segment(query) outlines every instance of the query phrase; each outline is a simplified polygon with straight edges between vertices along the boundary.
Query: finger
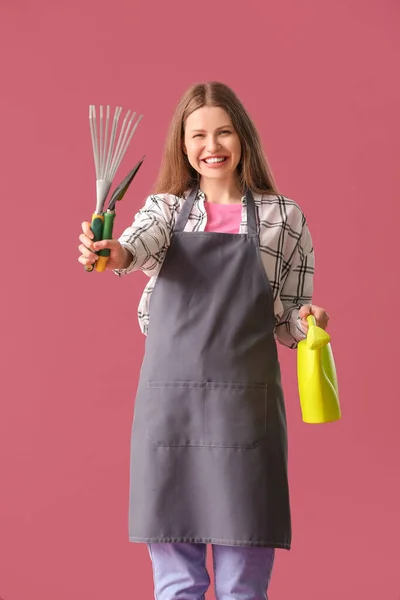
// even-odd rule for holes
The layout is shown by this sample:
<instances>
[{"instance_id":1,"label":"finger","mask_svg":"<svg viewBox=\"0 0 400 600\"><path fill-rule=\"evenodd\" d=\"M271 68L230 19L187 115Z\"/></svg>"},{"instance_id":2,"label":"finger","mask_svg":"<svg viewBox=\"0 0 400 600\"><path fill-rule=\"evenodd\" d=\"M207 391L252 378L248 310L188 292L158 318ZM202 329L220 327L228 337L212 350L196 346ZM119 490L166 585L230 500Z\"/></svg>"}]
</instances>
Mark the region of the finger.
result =
<instances>
[{"instance_id":1,"label":"finger","mask_svg":"<svg viewBox=\"0 0 400 600\"><path fill-rule=\"evenodd\" d=\"M328 324L329 318L329 316L324 309L319 308L312 312L313 313L316 320L316 324L320 327L322 328L326 328Z\"/></svg>"},{"instance_id":2,"label":"finger","mask_svg":"<svg viewBox=\"0 0 400 600\"><path fill-rule=\"evenodd\" d=\"M89 221L84 221L81 226L84 233L88 238L93 239L94 237L94 235L91 229L91 223L87 222Z\"/></svg>"},{"instance_id":3,"label":"finger","mask_svg":"<svg viewBox=\"0 0 400 600\"><path fill-rule=\"evenodd\" d=\"M93 241L90 239L84 234L80 234L79 239L85 247L93 250Z\"/></svg>"},{"instance_id":4,"label":"finger","mask_svg":"<svg viewBox=\"0 0 400 600\"><path fill-rule=\"evenodd\" d=\"M84 265L87 265L95 263L97 258L95 254L95 259L86 258L85 256L81 255L80 257L79 255L78 261Z\"/></svg>"},{"instance_id":5,"label":"finger","mask_svg":"<svg viewBox=\"0 0 400 600\"><path fill-rule=\"evenodd\" d=\"M82 255L86 257L86 258L90 258L95 260L98 258L96 254L90 251L87 247L82 244L81 244L78 248Z\"/></svg>"},{"instance_id":6,"label":"finger","mask_svg":"<svg viewBox=\"0 0 400 600\"><path fill-rule=\"evenodd\" d=\"M306 304L301 307L299 311L299 315L302 319L306 319L311 313L312 315L312 305L308 304Z\"/></svg>"},{"instance_id":7,"label":"finger","mask_svg":"<svg viewBox=\"0 0 400 600\"><path fill-rule=\"evenodd\" d=\"M329 317L326 313L320 317L319 321L320 325L318 325L322 328L326 329L328 325L329 321Z\"/></svg>"},{"instance_id":8,"label":"finger","mask_svg":"<svg viewBox=\"0 0 400 600\"><path fill-rule=\"evenodd\" d=\"M308 327L307 317L312 314L315 319L316 325L321 328L326 329L328 325L329 317L328 313L322 308L318 306L314 305L307 304L302 306L299 311L299 316L302 320L302 323L307 323Z\"/></svg>"},{"instance_id":9,"label":"finger","mask_svg":"<svg viewBox=\"0 0 400 600\"><path fill-rule=\"evenodd\" d=\"M302 331L306 334L308 331L309 327L307 321L301 320L299 322L299 326Z\"/></svg>"},{"instance_id":10,"label":"finger","mask_svg":"<svg viewBox=\"0 0 400 600\"><path fill-rule=\"evenodd\" d=\"M102 241L95 242L93 245L94 250L97 251L104 249L109 249L111 250L116 248L119 246L119 242L116 240L100 240Z\"/></svg>"}]
</instances>

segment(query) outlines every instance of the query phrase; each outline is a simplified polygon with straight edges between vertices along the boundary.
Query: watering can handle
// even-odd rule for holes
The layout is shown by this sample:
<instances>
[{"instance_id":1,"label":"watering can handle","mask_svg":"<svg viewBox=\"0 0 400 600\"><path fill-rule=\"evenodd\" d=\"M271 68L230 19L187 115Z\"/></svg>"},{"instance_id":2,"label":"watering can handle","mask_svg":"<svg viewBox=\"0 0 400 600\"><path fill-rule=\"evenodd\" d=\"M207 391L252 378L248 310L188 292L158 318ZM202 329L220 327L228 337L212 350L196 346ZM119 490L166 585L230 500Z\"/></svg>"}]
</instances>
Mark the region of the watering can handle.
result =
<instances>
[{"instance_id":1,"label":"watering can handle","mask_svg":"<svg viewBox=\"0 0 400 600\"><path fill-rule=\"evenodd\" d=\"M314 316L310 314L307 318L307 322L309 326L316 326L316 320Z\"/></svg>"},{"instance_id":2,"label":"watering can handle","mask_svg":"<svg viewBox=\"0 0 400 600\"><path fill-rule=\"evenodd\" d=\"M322 328L316 325L316 319L312 314L307 316L308 329L306 339L307 341L307 345L310 350L315 350L321 348L330 342L330 335Z\"/></svg>"}]
</instances>

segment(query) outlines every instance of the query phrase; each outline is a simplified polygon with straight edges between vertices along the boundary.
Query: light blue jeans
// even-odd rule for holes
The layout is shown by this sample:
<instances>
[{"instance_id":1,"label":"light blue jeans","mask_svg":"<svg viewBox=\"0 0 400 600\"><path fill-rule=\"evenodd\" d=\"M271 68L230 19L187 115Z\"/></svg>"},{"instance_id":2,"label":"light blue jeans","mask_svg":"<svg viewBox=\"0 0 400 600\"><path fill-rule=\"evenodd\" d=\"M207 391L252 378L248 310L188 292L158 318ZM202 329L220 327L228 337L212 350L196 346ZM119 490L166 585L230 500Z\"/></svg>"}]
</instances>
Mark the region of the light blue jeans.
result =
<instances>
[{"instance_id":1,"label":"light blue jeans","mask_svg":"<svg viewBox=\"0 0 400 600\"><path fill-rule=\"evenodd\" d=\"M210 579L206 566L206 544L174 543L148 544L153 567L155 600L203 600L210 585ZM216 600L267 600L267 591L271 575L275 553L274 548L212 545Z\"/></svg>"}]
</instances>

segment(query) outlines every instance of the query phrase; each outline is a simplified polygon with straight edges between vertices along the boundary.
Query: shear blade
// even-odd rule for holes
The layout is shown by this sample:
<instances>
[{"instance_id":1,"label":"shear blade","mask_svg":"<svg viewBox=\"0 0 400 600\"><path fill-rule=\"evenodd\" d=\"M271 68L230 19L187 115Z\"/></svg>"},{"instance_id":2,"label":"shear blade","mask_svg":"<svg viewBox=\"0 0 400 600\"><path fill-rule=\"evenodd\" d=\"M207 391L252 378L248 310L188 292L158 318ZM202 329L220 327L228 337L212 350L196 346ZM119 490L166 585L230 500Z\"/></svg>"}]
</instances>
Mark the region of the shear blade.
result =
<instances>
[{"instance_id":1,"label":"shear blade","mask_svg":"<svg viewBox=\"0 0 400 600\"><path fill-rule=\"evenodd\" d=\"M115 190L112 195L108 206L108 210L113 211L115 207L117 201L121 201L125 194L143 162L145 157L143 157L128 174L118 186Z\"/></svg>"}]
</instances>

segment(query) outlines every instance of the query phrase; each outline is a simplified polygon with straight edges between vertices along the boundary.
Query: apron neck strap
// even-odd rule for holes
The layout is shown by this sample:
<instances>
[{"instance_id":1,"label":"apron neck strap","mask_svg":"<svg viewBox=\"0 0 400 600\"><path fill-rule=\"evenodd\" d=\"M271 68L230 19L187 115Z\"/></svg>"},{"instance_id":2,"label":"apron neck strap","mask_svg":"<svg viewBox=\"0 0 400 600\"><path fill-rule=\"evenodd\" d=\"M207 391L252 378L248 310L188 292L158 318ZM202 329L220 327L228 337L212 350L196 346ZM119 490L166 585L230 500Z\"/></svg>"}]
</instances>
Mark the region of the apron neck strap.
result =
<instances>
[{"instance_id":1,"label":"apron neck strap","mask_svg":"<svg viewBox=\"0 0 400 600\"><path fill-rule=\"evenodd\" d=\"M192 210L198 194L199 187L198 185L193 188L185 201L179 214L174 228L174 233L178 232L183 232ZM250 189L246 188L246 195L247 219L247 237L257 237L257 225L255 203L253 195Z\"/></svg>"},{"instance_id":2,"label":"apron neck strap","mask_svg":"<svg viewBox=\"0 0 400 600\"><path fill-rule=\"evenodd\" d=\"M174 229L174 233L178 232L183 232L191 212L199 190L199 186L197 184L191 191L187 198L184 202L181 210L178 216Z\"/></svg>"}]
</instances>

